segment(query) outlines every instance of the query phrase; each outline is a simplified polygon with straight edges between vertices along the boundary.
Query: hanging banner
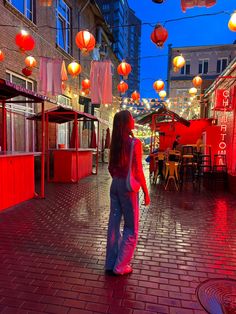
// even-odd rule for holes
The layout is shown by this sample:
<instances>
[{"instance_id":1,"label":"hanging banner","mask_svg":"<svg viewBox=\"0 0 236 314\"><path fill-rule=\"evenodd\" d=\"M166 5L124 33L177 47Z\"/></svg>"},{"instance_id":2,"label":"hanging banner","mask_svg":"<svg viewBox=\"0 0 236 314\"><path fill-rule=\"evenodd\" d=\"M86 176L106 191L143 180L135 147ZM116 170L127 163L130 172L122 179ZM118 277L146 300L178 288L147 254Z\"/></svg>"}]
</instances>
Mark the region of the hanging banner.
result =
<instances>
[{"instance_id":1,"label":"hanging banner","mask_svg":"<svg viewBox=\"0 0 236 314\"><path fill-rule=\"evenodd\" d=\"M227 89L217 89L216 92L215 105L214 110L219 111L232 111L233 107L233 96L231 92Z\"/></svg>"}]
</instances>

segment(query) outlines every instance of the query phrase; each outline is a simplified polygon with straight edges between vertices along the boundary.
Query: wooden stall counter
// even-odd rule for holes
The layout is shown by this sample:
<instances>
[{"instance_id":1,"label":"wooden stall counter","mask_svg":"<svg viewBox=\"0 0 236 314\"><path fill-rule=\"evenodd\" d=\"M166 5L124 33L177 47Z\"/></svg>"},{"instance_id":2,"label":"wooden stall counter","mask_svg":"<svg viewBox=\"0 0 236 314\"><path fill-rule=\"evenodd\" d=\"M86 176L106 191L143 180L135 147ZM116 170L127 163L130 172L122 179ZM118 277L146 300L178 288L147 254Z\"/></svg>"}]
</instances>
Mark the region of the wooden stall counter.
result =
<instances>
[{"instance_id":1,"label":"wooden stall counter","mask_svg":"<svg viewBox=\"0 0 236 314\"><path fill-rule=\"evenodd\" d=\"M4 209L30 199L34 197L35 193L34 165L34 155L40 155L40 153L26 152L0 152L0 210Z\"/></svg>"},{"instance_id":2,"label":"wooden stall counter","mask_svg":"<svg viewBox=\"0 0 236 314\"><path fill-rule=\"evenodd\" d=\"M77 153L75 149L58 149L53 150L54 168L54 173L53 182L76 182L80 179L84 177L88 176L92 174L92 164L93 156L94 149L86 148L78 148L78 165L76 161L77 159L76 157ZM76 173L77 171L78 169L78 173Z\"/></svg>"}]
</instances>

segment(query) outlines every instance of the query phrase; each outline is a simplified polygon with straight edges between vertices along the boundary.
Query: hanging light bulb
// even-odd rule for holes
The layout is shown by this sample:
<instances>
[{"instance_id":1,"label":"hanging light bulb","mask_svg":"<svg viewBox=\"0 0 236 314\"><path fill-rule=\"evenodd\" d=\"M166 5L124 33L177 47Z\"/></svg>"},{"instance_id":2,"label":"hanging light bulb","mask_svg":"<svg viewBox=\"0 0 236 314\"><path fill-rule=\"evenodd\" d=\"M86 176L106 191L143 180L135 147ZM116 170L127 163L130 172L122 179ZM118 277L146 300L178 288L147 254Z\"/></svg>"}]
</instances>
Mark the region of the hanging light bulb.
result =
<instances>
[{"instance_id":1,"label":"hanging light bulb","mask_svg":"<svg viewBox=\"0 0 236 314\"><path fill-rule=\"evenodd\" d=\"M236 32L236 10L231 16L231 17L228 23L228 26L230 30Z\"/></svg>"}]
</instances>

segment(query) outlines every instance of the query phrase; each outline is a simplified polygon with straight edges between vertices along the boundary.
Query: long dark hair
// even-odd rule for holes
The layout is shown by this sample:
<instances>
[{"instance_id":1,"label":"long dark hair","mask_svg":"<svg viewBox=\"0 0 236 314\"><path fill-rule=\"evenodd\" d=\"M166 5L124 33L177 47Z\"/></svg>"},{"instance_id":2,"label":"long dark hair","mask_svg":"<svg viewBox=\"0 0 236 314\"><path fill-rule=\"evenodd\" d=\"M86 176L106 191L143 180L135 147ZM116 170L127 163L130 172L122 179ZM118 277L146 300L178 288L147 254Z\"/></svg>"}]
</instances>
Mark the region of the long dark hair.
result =
<instances>
[{"instance_id":1,"label":"long dark hair","mask_svg":"<svg viewBox=\"0 0 236 314\"><path fill-rule=\"evenodd\" d=\"M112 139L111 138L110 154L109 165L112 166L116 166L120 167L127 166L127 161L126 159L128 146L127 148L127 141L129 137L129 135L133 136L132 133L131 125L132 118L133 120L131 113L127 110L123 110L115 114L113 122Z\"/></svg>"}]
</instances>

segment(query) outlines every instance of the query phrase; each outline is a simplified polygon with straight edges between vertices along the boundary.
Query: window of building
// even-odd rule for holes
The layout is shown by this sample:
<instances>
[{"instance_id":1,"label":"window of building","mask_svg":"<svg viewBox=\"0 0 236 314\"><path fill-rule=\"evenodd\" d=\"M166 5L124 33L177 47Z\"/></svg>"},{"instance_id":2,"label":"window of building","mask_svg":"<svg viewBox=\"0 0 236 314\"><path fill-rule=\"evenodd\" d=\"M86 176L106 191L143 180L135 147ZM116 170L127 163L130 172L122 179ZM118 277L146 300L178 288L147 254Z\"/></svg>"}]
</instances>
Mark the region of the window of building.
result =
<instances>
[{"instance_id":1,"label":"window of building","mask_svg":"<svg viewBox=\"0 0 236 314\"><path fill-rule=\"evenodd\" d=\"M184 75L189 75L190 73L190 60L186 60L185 66L181 68L181 74Z\"/></svg>"},{"instance_id":2,"label":"window of building","mask_svg":"<svg viewBox=\"0 0 236 314\"><path fill-rule=\"evenodd\" d=\"M68 53L72 52L71 51L71 26L70 22L71 14L71 8L62 0L57 0L57 8L56 12L57 26L57 45Z\"/></svg>"},{"instance_id":3,"label":"window of building","mask_svg":"<svg viewBox=\"0 0 236 314\"><path fill-rule=\"evenodd\" d=\"M6 105L10 110L7 115L7 126L8 130L7 139L7 144L8 150L13 151L35 151L35 125L34 121L27 120L26 117L30 116L35 113L35 105L31 103L12 103ZM34 82L21 76L11 72L6 72L6 79L11 82L15 84L19 85L30 90L34 90ZM26 97L19 96L12 99L16 101L23 100L25 101Z\"/></svg>"},{"instance_id":4,"label":"window of building","mask_svg":"<svg viewBox=\"0 0 236 314\"><path fill-rule=\"evenodd\" d=\"M199 74L207 74L208 72L208 61L210 60L206 59L200 59L199 62Z\"/></svg>"},{"instance_id":5,"label":"window of building","mask_svg":"<svg viewBox=\"0 0 236 314\"><path fill-rule=\"evenodd\" d=\"M228 58L221 58L217 60L217 73L219 73L223 72L226 67L227 67L228 63Z\"/></svg>"},{"instance_id":6,"label":"window of building","mask_svg":"<svg viewBox=\"0 0 236 314\"><path fill-rule=\"evenodd\" d=\"M72 103L71 98L68 97L64 95L58 95L57 98L57 102L62 105L69 107L73 108L72 107Z\"/></svg>"},{"instance_id":7,"label":"window of building","mask_svg":"<svg viewBox=\"0 0 236 314\"><path fill-rule=\"evenodd\" d=\"M103 3L102 8L104 11L108 11L110 8L109 4L104 4Z\"/></svg>"},{"instance_id":8,"label":"window of building","mask_svg":"<svg viewBox=\"0 0 236 314\"><path fill-rule=\"evenodd\" d=\"M15 7L15 8L29 19L29 20L34 21L33 11L34 11L35 0L7 0L11 5Z\"/></svg>"}]
</instances>

